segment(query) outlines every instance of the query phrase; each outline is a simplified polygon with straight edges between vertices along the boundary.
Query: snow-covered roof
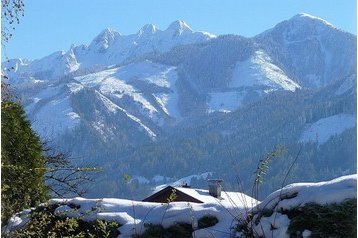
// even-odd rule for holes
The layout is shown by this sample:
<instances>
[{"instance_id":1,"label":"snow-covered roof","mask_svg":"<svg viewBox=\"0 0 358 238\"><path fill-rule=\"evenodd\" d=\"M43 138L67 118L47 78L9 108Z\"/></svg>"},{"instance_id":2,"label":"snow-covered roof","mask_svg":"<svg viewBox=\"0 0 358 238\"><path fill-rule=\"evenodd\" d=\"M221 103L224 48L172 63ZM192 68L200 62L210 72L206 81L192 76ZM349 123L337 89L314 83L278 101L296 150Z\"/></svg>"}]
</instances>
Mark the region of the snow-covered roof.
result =
<instances>
[{"instance_id":1,"label":"snow-covered roof","mask_svg":"<svg viewBox=\"0 0 358 238\"><path fill-rule=\"evenodd\" d=\"M192 197L205 203L215 204L219 203L231 206L252 205L258 203L256 202L258 201L251 197L239 192L228 192L222 191L221 193L221 197L219 198L214 197L210 195L208 190L199 189L182 187L175 187L175 189L184 193Z\"/></svg>"}]
</instances>

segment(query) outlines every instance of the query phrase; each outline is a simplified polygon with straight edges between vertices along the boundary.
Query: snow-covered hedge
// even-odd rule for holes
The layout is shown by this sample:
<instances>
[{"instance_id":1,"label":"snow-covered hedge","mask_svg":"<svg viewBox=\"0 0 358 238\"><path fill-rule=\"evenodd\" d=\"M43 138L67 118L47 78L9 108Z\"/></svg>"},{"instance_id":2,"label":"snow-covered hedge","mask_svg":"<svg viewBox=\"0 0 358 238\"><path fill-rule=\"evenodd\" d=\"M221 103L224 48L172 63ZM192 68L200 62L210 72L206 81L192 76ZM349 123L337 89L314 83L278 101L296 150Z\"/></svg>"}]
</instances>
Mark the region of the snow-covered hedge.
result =
<instances>
[{"instance_id":1,"label":"snow-covered hedge","mask_svg":"<svg viewBox=\"0 0 358 238\"><path fill-rule=\"evenodd\" d=\"M271 194L263 201L252 210L252 214L245 224L239 224L239 231L238 236L245 234L256 237L332 237L355 237L356 231L356 218L357 204L356 200L357 194L357 175L348 175L327 182L311 183L301 183L291 184Z\"/></svg>"}]
</instances>

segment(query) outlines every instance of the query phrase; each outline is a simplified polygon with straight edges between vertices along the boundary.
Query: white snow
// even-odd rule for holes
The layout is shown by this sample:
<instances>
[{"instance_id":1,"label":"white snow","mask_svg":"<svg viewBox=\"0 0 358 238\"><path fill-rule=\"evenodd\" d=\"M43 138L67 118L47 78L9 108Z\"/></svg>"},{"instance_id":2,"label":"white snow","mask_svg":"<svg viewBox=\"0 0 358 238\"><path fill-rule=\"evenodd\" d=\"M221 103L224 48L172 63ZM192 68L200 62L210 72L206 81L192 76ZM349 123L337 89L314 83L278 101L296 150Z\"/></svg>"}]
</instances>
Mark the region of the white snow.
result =
<instances>
[{"instance_id":1,"label":"white snow","mask_svg":"<svg viewBox=\"0 0 358 238\"><path fill-rule=\"evenodd\" d=\"M120 68L120 69L117 73L117 77L126 81L141 80L147 81L158 86L163 87L170 87L170 82L169 84L167 74L177 67L171 67L155 63L153 63L149 60L145 60L145 61L127 65Z\"/></svg>"},{"instance_id":2,"label":"white snow","mask_svg":"<svg viewBox=\"0 0 358 238\"><path fill-rule=\"evenodd\" d=\"M108 29L103 31L93 40L89 46L78 46L73 49L75 53L77 61L81 63L81 68L90 68L96 65L110 65L122 63L129 59L133 59L152 52L166 52L176 46L181 45L203 42L215 37L214 35L203 32L194 32L184 21L174 21L164 32L152 24L147 24L140 29L136 34L126 35L122 35L115 31Z\"/></svg>"},{"instance_id":3,"label":"white snow","mask_svg":"<svg viewBox=\"0 0 358 238\"><path fill-rule=\"evenodd\" d=\"M318 20L318 21L323 23L328 26L335 28L332 24L325 20L319 17L310 15L311 14L304 13L300 13L298 14L291 19L295 19L296 21L303 20L311 19L314 20Z\"/></svg>"},{"instance_id":4,"label":"white snow","mask_svg":"<svg viewBox=\"0 0 358 238\"><path fill-rule=\"evenodd\" d=\"M325 143L333 136L338 135L342 133L347 129L352 128L356 125L356 116L349 114L338 114L330 117L323 118L307 126L300 138L300 141L307 143L311 142L318 143L319 146Z\"/></svg>"},{"instance_id":5,"label":"white snow","mask_svg":"<svg viewBox=\"0 0 358 238\"><path fill-rule=\"evenodd\" d=\"M153 63L147 60L143 62L132 64L126 66L114 68L82 76L76 77L75 79L82 84L88 87L96 88L105 95L115 97L122 99L125 95L131 98L138 107L143 116L147 116L153 121L158 124L160 123L159 117L158 106L168 115L172 117L179 117L180 115L177 104L178 104L178 92L175 84L178 76L177 77L176 67L171 67ZM153 95L156 100L158 105L154 105L146 97L144 91L140 91L132 85L136 80L146 82L164 88L162 92L155 93Z\"/></svg>"},{"instance_id":6,"label":"white snow","mask_svg":"<svg viewBox=\"0 0 358 238\"><path fill-rule=\"evenodd\" d=\"M208 112L210 113L215 111L224 112L231 112L235 110L240 106L243 99L247 92L243 91L244 92L236 91L230 91L228 92L215 92L209 93L210 98L208 104Z\"/></svg>"},{"instance_id":7,"label":"white snow","mask_svg":"<svg viewBox=\"0 0 358 238\"><path fill-rule=\"evenodd\" d=\"M348 198L356 198L357 175L347 175L328 181L321 182L315 183L296 183L285 186L282 190L279 190L269 195L259 206L262 207L270 208L275 205L277 210L284 209L288 209L299 206L302 206L310 202L322 205L334 203L339 203L343 201ZM281 201L276 205L279 198L279 193L282 196L288 195L298 193L297 196L291 199L285 199Z\"/></svg>"},{"instance_id":8,"label":"white snow","mask_svg":"<svg viewBox=\"0 0 358 238\"><path fill-rule=\"evenodd\" d=\"M273 209L274 213L269 217L260 218L262 222L257 225L254 225L254 229L260 236L262 234L271 236L273 231L273 237L290 237L285 233L289 224L289 220L287 216L279 212L281 211L304 206L305 204L312 203L323 205L336 203L340 203L347 199L357 198L357 174L337 178L330 181L315 183L297 183L289 185L280 190L278 190L271 194L253 210ZM303 234L305 238L311 233L307 229ZM273 226L278 229L272 231L271 226ZM255 220L257 215L252 219ZM287 199L281 199L285 197Z\"/></svg>"},{"instance_id":9,"label":"white snow","mask_svg":"<svg viewBox=\"0 0 358 238\"><path fill-rule=\"evenodd\" d=\"M232 87L264 86L271 88L276 90L280 88L285 90L294 91L297 89L301 88L300 86L286 75L284 71L274 64L272 62L271 58L263 51L260 50L255 52L254 56L245 61L238 61L234 70L232 81L230 85Z\"/></svg>"},{"instance_id":10,"label":"white snow","mask_svg":"<svg viewBox=\"0 0 358 238\"><path fill-rule=\"evenodd\" d=\"M175 118L180 118L181 115L179 111L178 106L179 96L176 88L175 88L173 93L167 94L169 93L159 93L153 94L154 97L156 101L163 111L168 115Z\"/></svg>"},{"instance_id":11,"label":"white snow","mask_svg":"<svg viewBox=\"0 0 358 238\"><path fill-rule=\"evenodd\" d=\"M237 193L229 193L223 194L222 198L218 199L211 196L204 190L197 190L191 189L194 194L206 199L204 204L185 202L159 203L142 202L120 199L113 199L109 198L99 199L86 199L82 198L64 199L52 199L49 203L59 203L64 204L55 210L55 215L74 217L81 217L81 219L88 221L96 219L113 220L123 225L118 229L121 233L119 237L127 238L131 237L135 234L142 234L145 230L145 224L161 224L166 228L177 223L182 222L191 224L197 230L198 219L204 216L209 215L217 217L219 221L215 226L195 231L194 236L198 238L207 237L208 231L215 237L229 237L231 226L234 225L233 220L237 219L241 219L245 216L246 210L250 208L251 204L257 203L254 199L243 194ZM78 210L70 207L66 204L77 205L81 206Z\"/></svg>"},{"instance_id":12,"label":"white snow","mask_svg":"<svg viewBox=\"0 0 358 238\"><path fill-rule=\"evenodd\" d=\"M178 93L176 85L177 77L176 67L170 67L154 63L148 60L145 61L138 63L128 65L121 68L117 73L117 77L124 80L128 82L135 80L141 80L170 90L170 93L166 92L158 93L153 94L158 104L163 111L168 115L175 118L180 117L180 114L178 108Z\"/></svg>"},{"instance_id":13,"label":"white snow","mask_svg":"<svg viewBox=\"0 0 358 238\"><path fill-rule=\"evenodd\" d=\"M67 52L59 51L37 60L32 61L28 60L17 59L5 64L5 68L10 68L14 67L15 72L19 75L23 75L32 76L37 75L43 79L55 78L75 72L79 73L108 66L122 63L127 60L136 58L152 52L166 52L176 46L203 42L207 41L216 36L205 32L195 32L183 21L174 21L166 30L162 31L157 28L152 24L148 24L143 27L135 34L127 35L123 35L112 29L105 29L96 36L88 46L84 45L74 46L73 44Z\"/></svg>"},{"instance_id":14,"label":"white snow","mask_svg":"<svg viewBox=\"0 0 358 238\"><path fill-rule=\"evenodd\" d=\"M280 213L274 212L271 216L267 217L263 217L260 219L260 223L256 225L254 223L253 225L253 229L259 238L260 237L278 237L282 238L287 237L289 236L286 234L288 226L289 226L290 222L289 218L285 215L277 215ZM272 230L272 227L273 223L276 229Z\"/></svg>"},{"instance_id":15,"label":"white snow","mask_svg":"<svg viewBox=\"0 0 358 238\"><path fill-rule=\"evenodd\" d=\"M176 46L181 45L204 42L216 36L205 32L195 32L183 21L174 21L166 30L162 31L151 24L145 25L138 33L125 36L112 29L105 29L97 36L92 41L88 46L84 45L74 46L73 44L67 52L61 51L55 52L43 58L31 61L27 60L17 59L5 64L5 68L14 68L17 76L35 76L47 80L56 78L76 72L77 75L82 74L87 71L96 71L107 66L119 64L127 60L137 58L152 52L166 52Z\"/></svg>"},{"instance_id":16,"label":"white snow","mask_svg":"<svg viewBox=\"0 0 358 238\"><path fill-rule=\"evenodd\" d=\"M142 122L140 119L127 112L126 110L118 106L106 97L97 91L96 92L96 93L99 97L103 103L110 112L115 113L118 111L121 111L126 114L125 115L133 121L137 123L140 127L140 128L144 129L151 138L154 139L156 138L156 134L149 128L144 124Z\"/></svg>"},{"instance_id":17,"label":"white snow","mask_svg":"<svg viewBox=\"0 0 358 238\"><path fill-rule=\"evenodd\" d=\"M67 86L70 92L74 94L78 92L83 89L84 89L84 86L82 84L76 83L70 83L68 84L67 85Z\"/></svg>"},{"instance_id":18,"label":"white snow","mask_svg":"<svg viewBox=\"0 0 358 238\"><path fill-rule=\"evenodd\" d=\"M75 80L88 87L94 87L98 85L105 79L108 77L109 77L118 71L118 68L117 68L105 70L98 72L89 74L82 76L75 77Z\"/></svg>"},{"instance_id":19,"label":"white snow","mask_svg":"<svg viewBox=\"0 0 358 238\"><path fill-rule=\"evenodd\" d=\"M22 62L20 59L20 62L16 64L16 73L19 75L31 76L38 75L42 80L47 80L59 77L73 72L79 69L80 66L77 61L72 49L67 52L61 51L55 52L43 58L37 60Z\"/></svg>"},{"instance_id":20,"label":"white snow","mask_svg":"<svg viewBox=\"0 0 358 238\"><path fill-rule=\"evenodd\" d=\"M76 113L72 109L70 101L70 97L64 89L63 86L52 86L50 85L44 89L37 94L32 98L32 102L24 108L28 114L33 116L32 121L33 121L32 126L36 132L40 134L44 138L51 138L54 136L62 135L66 132L73 130L80 122L80 116Z\"/></svg>"},{"instance_id":21,"label":"white snow","mask_svg":"<svg viewBox=\"0 0 358 238\"><path fill-rule=\"evenodd\" d=\"M265 200L260 203L254 199L242 193L230 192L222 192L221 198L215 198L209 195L207 190L184 188L175 188L204 202L200 203L182 202L160 203L144 202L113 198L87 199L81 197L66 199L51 199L49 204L60 204L55 211L56 216L78 217L86 221L92 221L96 219L102 219L108 221L115 221L122 225L118 228L121 233L118 238L129 238L144 232L146 224L161 224L166 228L180 222L191 224L194 230L193 237L200 238L214 237L219 238L240 237L240 234L232 230L237 223L244 220L248 211L255 211L264 209L273 209L273 214L269 217L261 217L261 222L253 227L258 235L269 237L289 237L286 232L290 222L289 218L279 211L303 206L308 203L325 204L339 203L345 200L357 197L357 174L335 178L330 181L315 183L297 183L289 185L269 195ZM10 223L5 229L9 231L25 225L28 221L29 210L25 210L11 218ZM201 217L210 215L218 218L218 223L214 226L198 230L198 221ZM308 238L312 231L304 230L301 235ZM257 213L253 219L257 219ZM277 228L272 231L272 227Z\"/></svg>"},{"instance_id":22,"label":"white snow","mask_svg":"<svg viewBox=\"0 0 358 238\"><path fill-rule=\"evenodd\" d=\"M262 50L257 50L250 58L244 61L238 61L235 66L231 80L228 88L218 91L209 93L208 109L208 113L217 111L224 112L231 112L239 108L246 95L249 88L259 91L263 89L263 92L268 93L278 90L286 90L294 92L296 90L302 87L288 77L285 72L273 63L271 58Z\"/></svg>"}]
</instances>

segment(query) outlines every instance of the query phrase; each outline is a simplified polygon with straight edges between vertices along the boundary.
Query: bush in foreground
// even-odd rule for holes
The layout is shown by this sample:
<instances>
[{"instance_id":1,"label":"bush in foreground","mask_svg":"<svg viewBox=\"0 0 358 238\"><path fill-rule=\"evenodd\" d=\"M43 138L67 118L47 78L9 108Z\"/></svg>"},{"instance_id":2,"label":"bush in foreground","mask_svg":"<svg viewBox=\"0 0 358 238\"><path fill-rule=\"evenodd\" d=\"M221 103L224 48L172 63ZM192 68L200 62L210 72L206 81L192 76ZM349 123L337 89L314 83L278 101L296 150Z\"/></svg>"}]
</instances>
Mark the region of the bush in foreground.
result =
<instances>
[{"instance_id":1,"label":"bush in foreground","mask_svg":"<svg viewBox=\"0 0 358 238\"><path fill-rule=\"evenodd\" d=\"M31 219L25 228L16 231L12 234L6 236L8 237L29 238L54 238L58 237L77 238L93 238L97 237L110 238L116 238L120 233L117 228L121 226L118 223L111 221L96 220L92 222L88 222L84 221L79 218L61 217L54 215L54 211L59 206L58 205L50 205L40 206L31 212L30 219Z\"/></svg>"},{"instance_id":2,"label":"bush in foreground","mask_svg":"<svg viewBox=\"0 0 358 238\"><path fill-rule=\"evenodd\" d=\"M312 203L308 203L301 207L296 207L289 210L281 210L277 211L277 221L279 217L284 215L288 217L289 221L289 224L287 228L286 235L293 238L306 237L357 237L357 202L355 198L353 199L347 199L343 202L323 205ZM258 213L260 214L253 220L254 215L248 216L247 224L253 224L258 225L261 223L261 219L266 218L273 217L274 211L273 209L266 209ZM240 233L242 235L246 237L260 237L255 231L244 224L239 224L237 229ZM273 235L272 231L278 228L273 225L270 230L265 230L265 237L270 237Z\"/></svg>"}]
</instances>

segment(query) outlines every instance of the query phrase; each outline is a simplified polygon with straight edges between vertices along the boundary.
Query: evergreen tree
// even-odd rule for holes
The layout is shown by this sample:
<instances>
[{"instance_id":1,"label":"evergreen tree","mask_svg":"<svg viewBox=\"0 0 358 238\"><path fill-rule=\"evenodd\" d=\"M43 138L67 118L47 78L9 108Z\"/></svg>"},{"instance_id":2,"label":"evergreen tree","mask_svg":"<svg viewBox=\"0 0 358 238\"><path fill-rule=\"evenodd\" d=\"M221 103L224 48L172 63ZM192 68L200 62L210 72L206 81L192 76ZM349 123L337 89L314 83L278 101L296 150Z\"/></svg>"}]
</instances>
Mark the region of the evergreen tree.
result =
<instances>
[{"instance_id":1,"label":"evergreen tree","mask_svg":"<svg viewBox=\"0 0 358 238\"><path fill-rule=\"evenodd\" d=\"M1 209L2 217L2 221L6 220L13 214L22 210L36 205L44 201L48 198L47 194L48 190L45 184L44 177L46 171L45 166L46 157L43 154L42 146L39 138L31 128L30 122L27 119L24 111L20 103L9 100L3 100L1 104L1 131L1 153L2 157L1 162L1 201L2 205Z\"/></svg>"}]
</instances>

